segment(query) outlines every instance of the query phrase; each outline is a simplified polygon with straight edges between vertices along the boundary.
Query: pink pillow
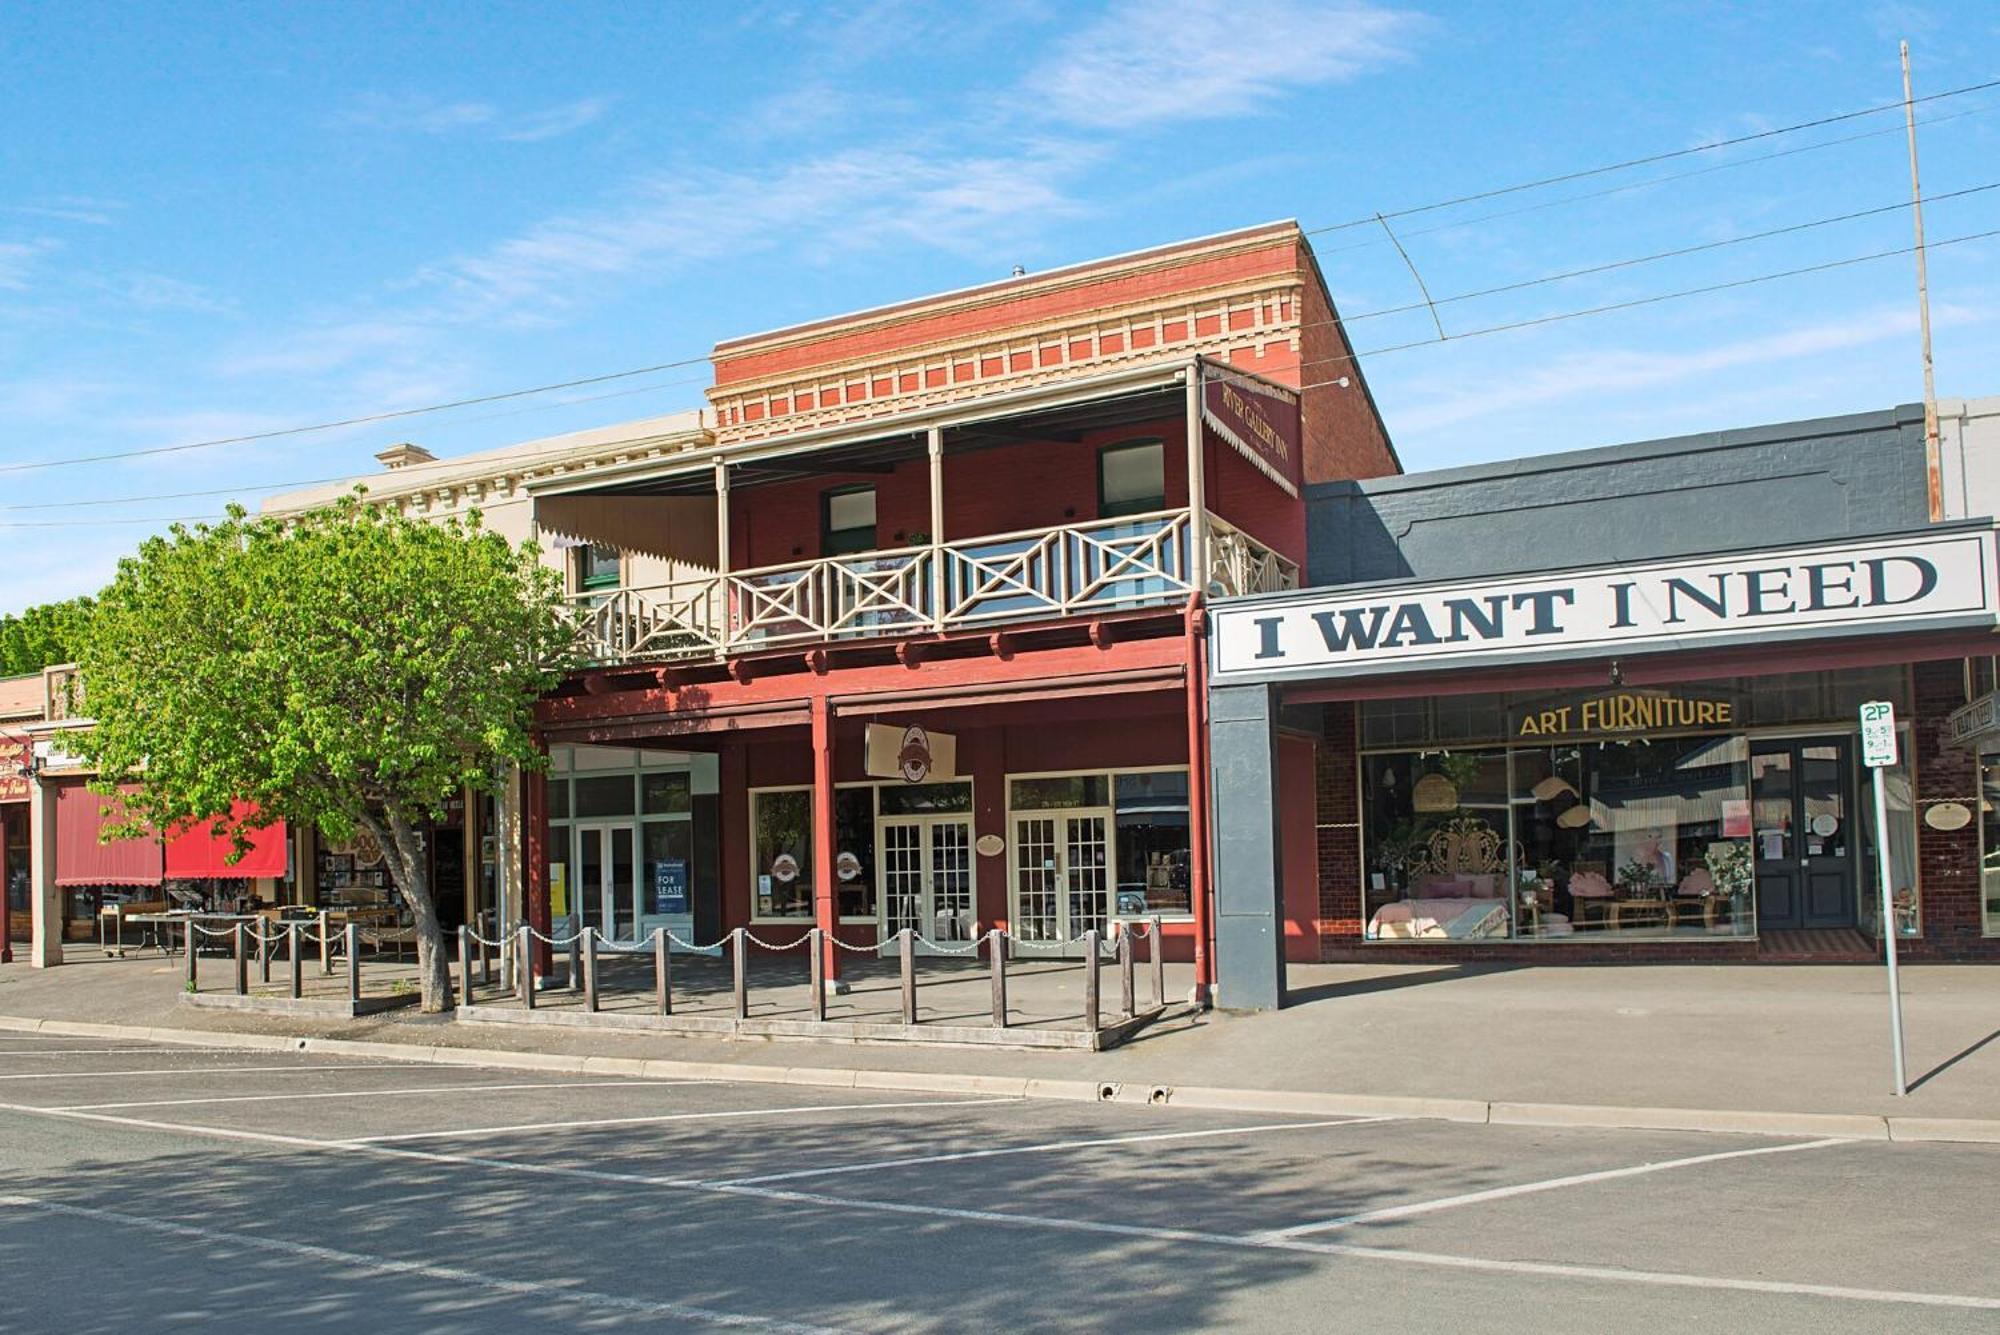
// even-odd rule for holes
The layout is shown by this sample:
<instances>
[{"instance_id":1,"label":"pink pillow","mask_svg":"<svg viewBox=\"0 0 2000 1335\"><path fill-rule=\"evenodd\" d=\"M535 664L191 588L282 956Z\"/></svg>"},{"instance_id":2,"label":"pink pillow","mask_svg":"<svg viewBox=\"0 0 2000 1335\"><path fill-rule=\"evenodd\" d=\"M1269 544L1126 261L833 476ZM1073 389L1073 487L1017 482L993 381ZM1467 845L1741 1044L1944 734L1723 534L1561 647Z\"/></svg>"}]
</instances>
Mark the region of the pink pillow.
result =
<instances>
[{"instance_id":1,"label":"pink pillow","mask_svg":"<svg viewBox=\"0 0 2000 1335\"><path fill-rule=\"evenodd\" d=\"M1706 897L1714 894L1715 887L1711 873L1706 868L1696 868L1681 880L1679 887L1679 894L1688 897Z\"/></svg>"},{"instance_id":2,"label":"pink pillow","mask_svg":"<svg viewBox=\"0 0 2000 1335\"><path fill-rule=\"evenodd\" d=\"M1498 897L1495 874L1477 874L1461 878L1469 885L1471 898L1490 899Z\"/></svg>"},{"instance_id":3,"label":"pink pillow","mask_svg":"<svg viewBox=\"0 0 2000 1335\"><path fill-rule=\"evenodd\" d=\"M1573 898L1611 898L1614 892L1604 877L1594 872L1575 873L1570 877L1569 890Z\"/></svg>"}]
</instances>

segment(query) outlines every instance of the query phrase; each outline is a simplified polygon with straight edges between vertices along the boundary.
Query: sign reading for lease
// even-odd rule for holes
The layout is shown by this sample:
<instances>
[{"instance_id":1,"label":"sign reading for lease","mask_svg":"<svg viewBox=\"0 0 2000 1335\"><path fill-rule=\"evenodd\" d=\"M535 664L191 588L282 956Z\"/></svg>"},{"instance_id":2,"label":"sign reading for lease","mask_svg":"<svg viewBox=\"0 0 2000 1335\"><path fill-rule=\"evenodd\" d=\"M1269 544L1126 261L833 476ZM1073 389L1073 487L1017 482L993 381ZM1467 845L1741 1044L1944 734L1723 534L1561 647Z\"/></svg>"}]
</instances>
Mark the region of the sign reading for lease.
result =
<instances>
[{"instance_id":1,"label":"sign reading for lease","mask_svg":"<svg viewBox=\"0 0 2000 1335\"><path fill-rule=\"evenodd\" d=\"M1720 557L1587 569L1574 572L1343 591L1305 591L1216 602L1213 612L1212 679L1218 683L1293 675L1360 674L1442 667L1501 665L1525 657L1555 658L1609 652L1653 652L1721 643L1763 642L1795 636L1992 627L2000 622L1995 587L1995 533L1989 529L1846 544L1774 549Z\"/></svg>"}]
</instances>

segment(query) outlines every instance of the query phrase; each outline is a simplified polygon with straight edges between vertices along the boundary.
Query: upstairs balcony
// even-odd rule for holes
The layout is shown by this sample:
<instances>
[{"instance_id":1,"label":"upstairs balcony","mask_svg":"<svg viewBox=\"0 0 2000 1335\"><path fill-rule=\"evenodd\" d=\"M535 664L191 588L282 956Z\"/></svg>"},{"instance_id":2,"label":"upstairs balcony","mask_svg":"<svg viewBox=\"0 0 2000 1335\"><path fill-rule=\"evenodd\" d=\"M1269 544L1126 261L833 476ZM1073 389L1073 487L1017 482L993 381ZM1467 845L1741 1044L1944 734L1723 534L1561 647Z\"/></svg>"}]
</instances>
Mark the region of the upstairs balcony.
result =
<instances>
[{"instance_id":1,"label":"upstairs balcony","mask_svg":"<svg viewBox=\"0 0 2000 1335\"><path fill-rule=\"evenodd\" d=\"M712 659L770 649L924 633L945 633L1010 623L1183 604L1198 589L1215 596L1278 591L1298 587L1299 566L1213 514L1205 516L1206 571L1197 572L1194 511L1178 509L975 538L823 558L629 588L573 594L568 601L585 661L595 664Z\"/></svg>"},{"instance_id":2,"label":"upstairs balcony","mask_svg":"<svg viewBox=\"0 0 2000 1335\"><path fill-rule=\"evenodd\" d=\"M1296 477L1299 435L1296 394L1229 370L1191 361L1142 367L1081 384L1056 386L772 441L721 445L710 453L596 471L537 491L537 524L572 550L570 608L584 660L594 665L717 660L766 651L995 628L1186 605L1190 596L1273 592L1297 586L1305 517Z\"/></svg>"}]
</instances>

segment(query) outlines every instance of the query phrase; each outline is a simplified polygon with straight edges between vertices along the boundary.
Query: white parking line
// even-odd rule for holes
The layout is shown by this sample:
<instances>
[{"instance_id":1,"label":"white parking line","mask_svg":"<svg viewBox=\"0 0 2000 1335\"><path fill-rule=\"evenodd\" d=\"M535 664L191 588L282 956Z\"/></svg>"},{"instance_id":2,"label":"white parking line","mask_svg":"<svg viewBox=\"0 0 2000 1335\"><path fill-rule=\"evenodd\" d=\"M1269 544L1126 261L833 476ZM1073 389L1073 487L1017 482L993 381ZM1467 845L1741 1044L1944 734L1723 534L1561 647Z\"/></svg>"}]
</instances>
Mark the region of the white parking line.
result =
<instances>
[{"instance_id":1,"label":"white parking line","mask_svg":"<svg viewBox=\"0 0 2000 1335\"><path fill-rule=\"evenodd\" d=\"M198 1067L146 1069L140 1070L18 1073L0 1074L0 1081L102 1079L108 1078L213 1076L243 1073L313 1073L327 1071L370 1070L411 1070L420 1068L411 1065L388 1063L362 1063L354 1064Z\"/></svg>"},{"instance_id":2,"label":"white parking line","mask_svg":"<svg viewBox=\"0 0 2000 1335\"><path fill-rule=\"evenodd\" d=\"M1022 1102L1013 1098L983 1098L977 1099L863 1103L839 1105L815 1105L684 1113L599 1119L556 1121L459 1129L447 1129L354 1138L339 1143L357 1145L371 1145L429 1139L452 1139L527 1131L559 1130L696 1120L731 1119L810 1112L834 1112L867 1110L973 1106Z\"/></svg>"},{"instance_id":3,"label":"white parking line","mask_svg":"<svg viewBox=\"0 0 2000 1335\"><path fill-rule=\"evenodd\" d=\"M1266 1239L1296 1238L1367 1223L1411 1217L1470 1205L1548 1191L1644 1175L1727 1160L1818 1149L1855 1143L1847 1139L1833 1138L1709 1154L1536 1181L1385 1208L1269 1231L1256 1236Z\"/></svg>"},{"instance_id":4,"label":"white parking line","mask_svg":"<svg viewBox=\"0 0 2000 1335\"><path fill-rule=\"evenodd\" d=\"M260 1102L363 1098L404 1097L431 1094L466 1092L554 1090L627 1087L644 1088L679 1088L700 1082L649 1081L625 1079L593 1081L522 1084L459 1084L397 1089L268 1094L137 1101L59 1106L60 1111L92 1111Z\"/></svg>"},{"instance_id":5,"label":"white parking line","mask_svg":"<svg viewBox=\"0 0 2000 1335\"><path fill-rule=\"evenodd\" d=\"M56 1049L48 1048L0 1048L0 1056L68 1056L91 1055L126 1055L142 1053L160 1054L161 1048L149 1046L145 1047L113 1047ZM228 1051L228 1049L193 1048L190 1052Z\"/></svg>"},{"instance_id":6,"label":"white parking line","mask_svg":"<svg viewBox=\"0 0 2000 1335\"><path fill-rule=\"evenodd\" d=\"M1064 1141L883 1160L708 1182L706 1186L743 1186L903 1167L948 1163L1014 1155L1055 1152L1146 1143L1172 1142L1220 1137L1370 1124L1399 1119L1378 1116L1291 1123L1267 1124L1177 1132L1135 1134L1126 1136Z\"/></svg>"},{"instance_id":7,"label":"white parking line","mask_svg":"<svg viewBox=\"0 0 2000 1335\"><path fill-rule=\"evenodd\" d=\"M834 1329L674 1302L655 1301L577 1289L565 1284L550 1284L503 1277L459 1268L397 1259L176 1222L110 1210L55 1203L20 1195L0 1195L0 1206L39 1211L131 1227L197 1241L205 1247L218 1244L275 1253L377 1274L416 1276L515 1296L579 1304L584 1307L701 1322L726 1327L749 1327L815 1335Z\"/></svg>"},{"instance_id":8,"label":"white parking line","mask_svg":"<svg viewBox=\"0 0 2000 1335\"><path fill-rule=\"evenodd\" d=\"M60 1111L0 1102L0 1110L219 1139L325 1152L375 1155L449 1166L476 1167L553 1178L679 1189L792 1204L816 1205L847 1213L873 1213L1007 1227L1350 1258L1412 1266L1602 1282L1824 1298L1884 1304L2000 1311L2000 1297L1808 1284L1548 1262L1502 1260L1260 1235L1237 1235L1059 1217L1035 1216L920 1203L865 1200L768 1186L730 1185L351 1141L328 1141L282 1134L149 1121L100 1113Z\"/></svg>"}]
</instances>

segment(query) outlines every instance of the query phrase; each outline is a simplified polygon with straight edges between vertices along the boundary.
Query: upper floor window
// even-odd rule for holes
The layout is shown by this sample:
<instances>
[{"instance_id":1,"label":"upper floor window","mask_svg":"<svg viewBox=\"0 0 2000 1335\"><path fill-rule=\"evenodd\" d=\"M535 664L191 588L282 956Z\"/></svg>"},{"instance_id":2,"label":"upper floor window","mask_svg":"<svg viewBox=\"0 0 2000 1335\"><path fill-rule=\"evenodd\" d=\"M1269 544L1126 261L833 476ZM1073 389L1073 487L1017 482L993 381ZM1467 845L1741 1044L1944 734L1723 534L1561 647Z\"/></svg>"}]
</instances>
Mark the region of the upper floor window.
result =
<instances>
[{"instance_id":1,"label":"upper floor window","mask_svg":"<svg viewBox=\"0 0 2000 1335\"><path fill-rule=\"evenodd\" d=\"M1159 440L1121 443L1101 449L1098 456L1099 516L1107 518L1152 512L1166 508L1164 446Z\"/></svg>"},{"instance_id":2,"label":"upper floor window","mask_svg":"<svg viewBox=\"0 0 2000 1335\"><path fill-rule=\"evenodd\" d=\"M621 556L617 549L590 544L575 549L576 588L580 592L591 592L618 588L621 582Z\"/></svg>"},{"instance_id":3,"label":"upper floor window","mask_svg":"<svg viewBox=\"0 0 2000 1335\"><path fill-rule=\"evenodd\" d=\"M829 557L870 551L877 547L876 534L877 517L875 488L871 485L837 487L822 494L821 555Z\"/></svg>"}]
</instances>

